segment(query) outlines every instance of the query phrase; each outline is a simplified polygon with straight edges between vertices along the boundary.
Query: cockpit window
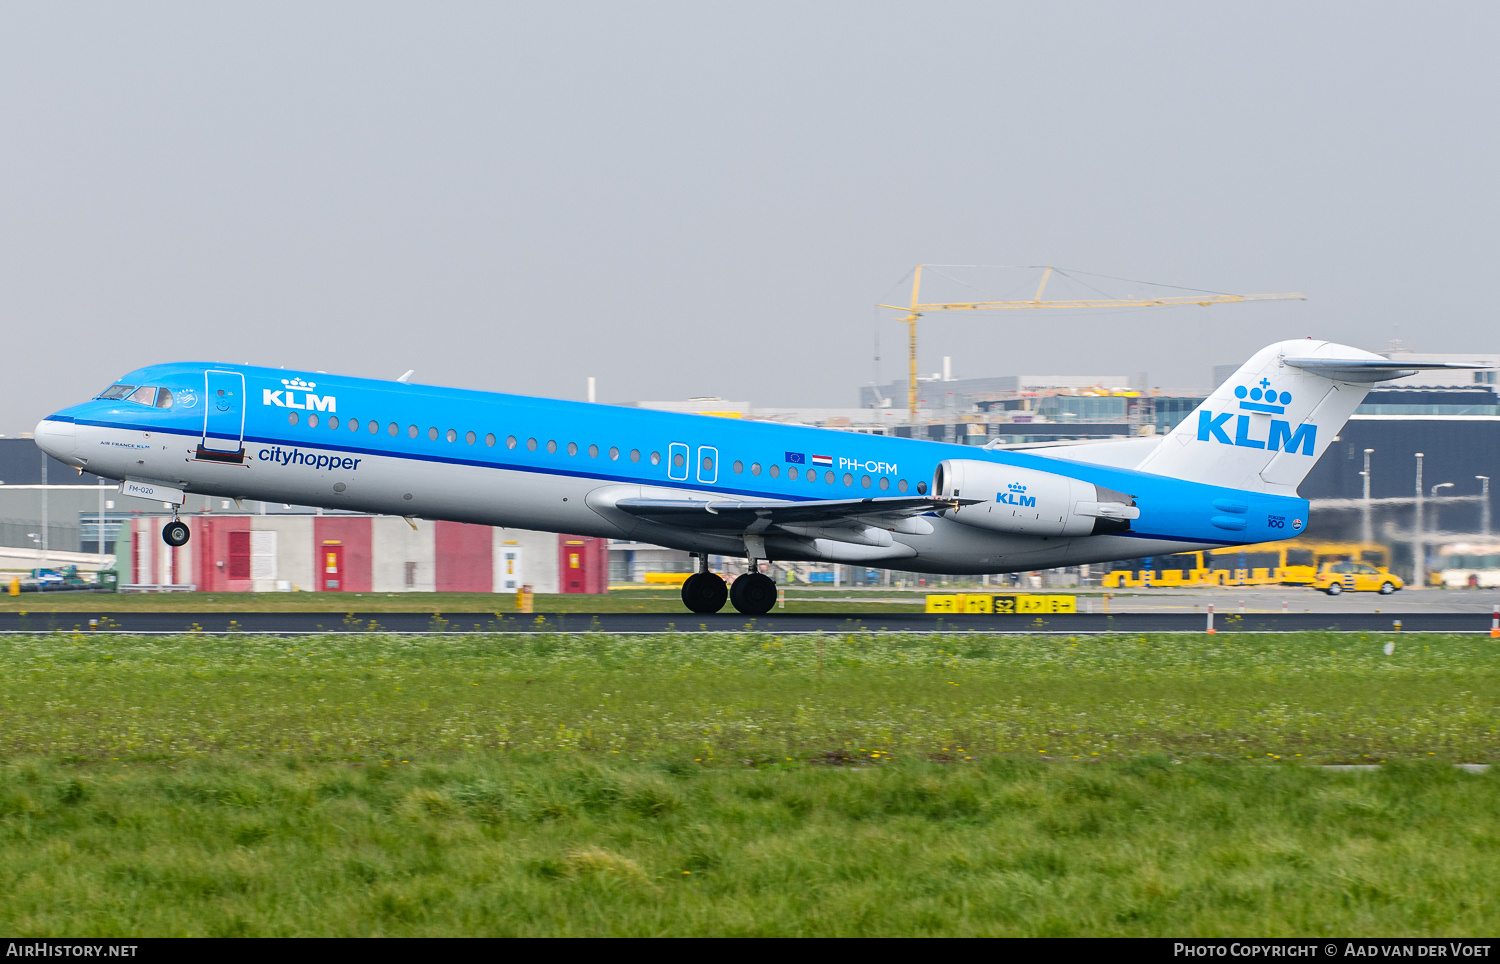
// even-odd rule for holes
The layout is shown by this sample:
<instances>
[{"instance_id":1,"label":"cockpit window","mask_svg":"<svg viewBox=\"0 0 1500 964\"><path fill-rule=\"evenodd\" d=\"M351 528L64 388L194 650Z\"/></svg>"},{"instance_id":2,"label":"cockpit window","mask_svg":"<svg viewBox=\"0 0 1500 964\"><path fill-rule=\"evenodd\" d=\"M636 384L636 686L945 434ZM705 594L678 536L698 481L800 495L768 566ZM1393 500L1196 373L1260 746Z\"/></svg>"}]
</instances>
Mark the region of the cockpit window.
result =
<instances>
[{"instance_id":1,"label":"cockpit window","mask_svg":"<svg viewBox=\"0 0 1500 964\"><path fill-rule=\"evenodd\" d=\"M117 384L111 386L99 395L97 399L104 400L115 400L127 397L134 391L135 385Z\"/></svg>"},{"instance_id":2,"label":"cockpit window","mask_svg":"<svg viewBox=\"0 0 1500 964\"><path fill-rule=\"evenodd\" d=\"M173 403L173 394L168 388L162 388L158 390L157 400L155 404L157 408L165 409L171 407Z\"/></svg>"},{"instance_id":3,"label":"cockpit window","mask_svg":"<svg viewBox=\"0 0 1500 964\"><path fill-rule=\"evenodd\" d=\"M151 407L155 405L156 388L143 386L130 395L128 400L134 402Z\"/></svg>"}]
</instances>

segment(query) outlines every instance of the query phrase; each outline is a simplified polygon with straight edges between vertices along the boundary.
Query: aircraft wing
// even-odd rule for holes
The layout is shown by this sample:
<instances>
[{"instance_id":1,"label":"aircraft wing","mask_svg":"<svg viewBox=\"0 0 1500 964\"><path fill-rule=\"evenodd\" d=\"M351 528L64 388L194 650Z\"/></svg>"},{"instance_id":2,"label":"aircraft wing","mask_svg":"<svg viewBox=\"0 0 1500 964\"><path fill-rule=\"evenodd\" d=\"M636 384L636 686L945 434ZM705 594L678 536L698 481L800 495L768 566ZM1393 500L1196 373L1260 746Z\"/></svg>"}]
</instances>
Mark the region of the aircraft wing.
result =
<instances>
[{"instance_id":1,"label":"aircraft wing","mask_svg":"<svg viewBox=\"0 0 1500 964\"><path fill-rule=\"evenodd\" d=\"M764 529L773 526L781 528L870 526L903 531L902 523L924 514L976 503L980 500L917 496L792 502L769 500L624 498L612 503L615 508L645 520L661 524L739 533Z\"/></svg>"}]
</instances>

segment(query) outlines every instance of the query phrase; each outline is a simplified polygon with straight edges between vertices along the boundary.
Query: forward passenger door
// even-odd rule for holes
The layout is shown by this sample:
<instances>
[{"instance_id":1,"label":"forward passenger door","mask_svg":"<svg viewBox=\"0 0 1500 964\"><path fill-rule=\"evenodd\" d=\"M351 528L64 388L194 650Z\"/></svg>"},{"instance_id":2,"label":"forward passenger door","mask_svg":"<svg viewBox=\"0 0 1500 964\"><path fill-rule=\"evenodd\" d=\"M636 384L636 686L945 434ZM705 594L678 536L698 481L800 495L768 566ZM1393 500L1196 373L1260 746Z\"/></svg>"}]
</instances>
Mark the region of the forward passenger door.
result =
<instances>
[{"instance_id":1,"label":"forward passenger door","mask_svg":"<svg viewBox=\"0 0 1500 964\"><path fill-rule=\"evenodd\" d=\"M244 376L239 372L207 370L205 374L204 418L203 437L200 452L238 461L243 459L244 447L243 443L246 406Z\"/></svg>"}]
</instances>

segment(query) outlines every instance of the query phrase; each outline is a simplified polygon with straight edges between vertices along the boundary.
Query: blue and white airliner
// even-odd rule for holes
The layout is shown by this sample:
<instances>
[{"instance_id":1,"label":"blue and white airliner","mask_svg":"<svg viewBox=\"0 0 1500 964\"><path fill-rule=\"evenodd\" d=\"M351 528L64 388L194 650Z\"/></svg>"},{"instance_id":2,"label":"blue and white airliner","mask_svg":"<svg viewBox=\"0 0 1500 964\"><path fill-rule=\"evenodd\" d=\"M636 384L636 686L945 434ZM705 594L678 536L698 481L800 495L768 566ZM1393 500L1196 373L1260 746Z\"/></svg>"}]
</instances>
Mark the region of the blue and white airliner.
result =
<instances>
[{"instance_id":1,"label":"blue and white airliner","mask_svg":"<svg viewBox=\"0 0 1500 964\"><path fill-rule=\"evenodd\" d=\"M777 597L774 582L759 569L763 561L824 561L933 573L971 574L1029 570L1293 537L1307 525L1309 507L1296 488L1375 382L1445 365L1416 365L1324 341L1284 341L1261 350L1169 435L1021 451L960 445L241 365L178 362L128 373L95 398L40 421L34 436L43 451L73 466L121 482L122 493L181 506L189 493L644 541L697 553L701 568L683 585L683 603L695 613L717 612L728 601L743 614L767 613ZM747 557L750 571L729 586L707 567L710 554ZM191 532L175 514L162 533L168 545L184 545Z\"/></svg>"}]
</instances>

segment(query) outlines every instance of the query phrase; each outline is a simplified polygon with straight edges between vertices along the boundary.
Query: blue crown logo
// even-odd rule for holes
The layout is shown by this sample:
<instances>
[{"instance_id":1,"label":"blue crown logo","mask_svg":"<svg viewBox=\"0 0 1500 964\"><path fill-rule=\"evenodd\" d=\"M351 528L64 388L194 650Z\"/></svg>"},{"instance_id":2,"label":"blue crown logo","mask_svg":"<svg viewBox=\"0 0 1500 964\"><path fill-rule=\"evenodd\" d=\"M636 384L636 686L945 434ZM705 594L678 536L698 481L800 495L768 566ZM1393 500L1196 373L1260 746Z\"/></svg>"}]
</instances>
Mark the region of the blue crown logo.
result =
<instances>
[{"instance_id":1,"label":"blue crown logo","mask_svg":"<svg viewBox=\"0 0 1500 964\"><path fill-rule=\"evenodd\" d=\"M1019 494L1026 492L1026 485L1018 483L1011 483L1007 485L1010 492Z\"/></svg>"},{"instance_id":2,"label":"blue crown logo","mask_svg":"<svg viewBox=\"0 0 1500 964\"><path fill-rule=\"evenodd\" d=\"M1292 402L1291 392L1278 392L1269 388L1269 379L1263 378L1257 387L1248 388L1242 385L1234 387L1234 395L1241 400L1239 405L1240 409L1253 412L1272 414L1285 414L1285 407Z\"/></svg>"}]
</instances>

